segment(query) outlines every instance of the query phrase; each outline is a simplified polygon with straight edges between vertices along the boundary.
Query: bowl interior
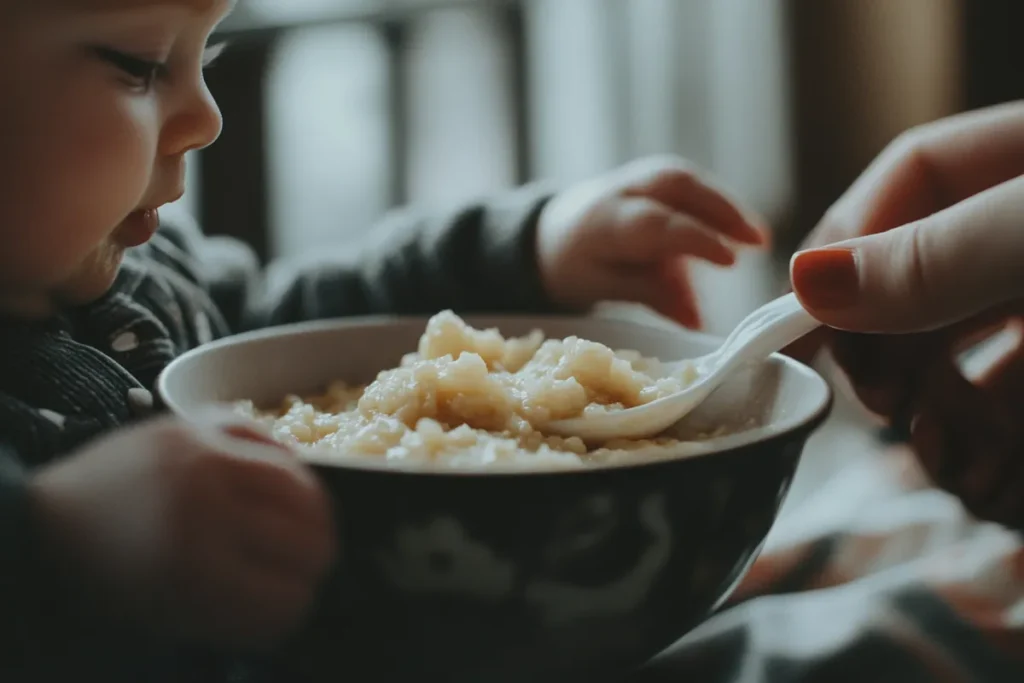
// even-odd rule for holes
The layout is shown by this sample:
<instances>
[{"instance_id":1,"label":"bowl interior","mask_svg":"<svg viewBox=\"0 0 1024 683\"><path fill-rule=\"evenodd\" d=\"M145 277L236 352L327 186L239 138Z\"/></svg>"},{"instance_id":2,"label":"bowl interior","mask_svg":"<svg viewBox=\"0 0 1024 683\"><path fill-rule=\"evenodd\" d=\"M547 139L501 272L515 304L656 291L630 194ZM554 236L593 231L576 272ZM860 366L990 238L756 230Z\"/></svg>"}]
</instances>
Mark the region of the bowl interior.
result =
<instances>
[{"instance_id":1,"label":"bowl interior","mask_svg":"<svg viewBox=\"0 0 1024 683\"><path fill-rule=\"evenodd\" d=\"M169 366L160 379L159 390L167 408L187 418L212 404L249 399L262 406L274 406L287 394L313 394L335 379L357 384L371 381L380 370L396 366L404 354L415 350L427 318L393 318L373 317L301 324L265 330L222 340L185 354ZM676 436L685 437L718 430L724 435L700 443L699 452L721 451L760 441L818 420L830 405L830 391L825 381L813 370L779 354L738 372L674 430ZM687 331L644 325L626 321L585 317L466 316L466 321L477 328L498 328L505 337L524 335L539 328L549 337L575 336L603 343L615 349L633 349L647 356L670 360L699 356L715 349L721 340Z\"/></svg>"}]
</instances>

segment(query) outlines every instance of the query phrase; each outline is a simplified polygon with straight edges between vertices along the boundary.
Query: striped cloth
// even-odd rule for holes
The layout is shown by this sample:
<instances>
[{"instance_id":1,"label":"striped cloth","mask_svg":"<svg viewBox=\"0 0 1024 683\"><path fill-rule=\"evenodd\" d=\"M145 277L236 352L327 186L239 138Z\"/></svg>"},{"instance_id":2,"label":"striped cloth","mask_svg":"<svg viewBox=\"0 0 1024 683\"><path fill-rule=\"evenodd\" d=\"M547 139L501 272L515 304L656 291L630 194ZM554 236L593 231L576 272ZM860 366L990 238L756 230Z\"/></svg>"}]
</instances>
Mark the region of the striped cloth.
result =
<instances>
[{"instance_id":1,"label":"striped cloth","mask_svg":"<svg viewBox=\"0 0 1024 683\"><path fill-rule=\"evenodd\" d=\"M999 526L972 520L957 499L931 486L909 450L895 445L876 457L865 458L849 465L790 513L783 515L770 535L763 554L721 612L649 665L637 679L643 683L664 682L871 683L931 681L946 683L1024 681L1024 545L1019 535Z\"/></svg>"}]
</instances>

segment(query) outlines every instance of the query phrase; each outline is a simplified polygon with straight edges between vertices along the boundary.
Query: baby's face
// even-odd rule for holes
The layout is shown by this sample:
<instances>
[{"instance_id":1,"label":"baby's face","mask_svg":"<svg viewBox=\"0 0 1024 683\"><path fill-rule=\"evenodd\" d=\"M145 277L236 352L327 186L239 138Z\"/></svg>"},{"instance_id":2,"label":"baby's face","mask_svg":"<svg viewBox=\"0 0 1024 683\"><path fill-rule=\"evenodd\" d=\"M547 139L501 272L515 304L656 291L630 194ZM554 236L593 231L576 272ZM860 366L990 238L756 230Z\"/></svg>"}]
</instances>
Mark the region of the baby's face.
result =
<instances>
[{"instance_id":1,"label":"baby's face","mask_svg":"<svg viewBox=\"0 0 1024 683\"><path fill-rule=\"evenodd\" d=\"M209 35L230 10L234 0L0 0L0 313L43 318L64 306L86 303L103 296L114 280L125 249L150 239L154 225L154 210L178 198L183 190L185 153L212 143L220 133L221 116L202 80Z\"/></svg>"}]
</instances>

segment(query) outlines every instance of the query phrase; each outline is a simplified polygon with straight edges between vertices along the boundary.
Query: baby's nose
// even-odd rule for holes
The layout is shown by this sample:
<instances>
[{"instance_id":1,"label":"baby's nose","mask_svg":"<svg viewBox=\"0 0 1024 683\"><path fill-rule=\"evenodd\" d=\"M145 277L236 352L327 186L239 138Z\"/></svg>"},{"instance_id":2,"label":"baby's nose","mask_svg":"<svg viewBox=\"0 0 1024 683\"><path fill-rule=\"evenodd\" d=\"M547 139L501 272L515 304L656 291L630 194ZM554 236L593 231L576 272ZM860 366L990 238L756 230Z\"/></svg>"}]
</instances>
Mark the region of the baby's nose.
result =
<instances>
[{"instance_id":1,"label":"baby's nose","mask_svg":"<svg viewBox=\"0 0 1024 683\"><path fill-rule=\"evenodd\" d=\"M165 125L162 138L162 153L168 156L181 155L187 152L207 147L219 138L223 123L221 112L208 88L201 84L171 119Z\"/></svg>"}]
</instances>

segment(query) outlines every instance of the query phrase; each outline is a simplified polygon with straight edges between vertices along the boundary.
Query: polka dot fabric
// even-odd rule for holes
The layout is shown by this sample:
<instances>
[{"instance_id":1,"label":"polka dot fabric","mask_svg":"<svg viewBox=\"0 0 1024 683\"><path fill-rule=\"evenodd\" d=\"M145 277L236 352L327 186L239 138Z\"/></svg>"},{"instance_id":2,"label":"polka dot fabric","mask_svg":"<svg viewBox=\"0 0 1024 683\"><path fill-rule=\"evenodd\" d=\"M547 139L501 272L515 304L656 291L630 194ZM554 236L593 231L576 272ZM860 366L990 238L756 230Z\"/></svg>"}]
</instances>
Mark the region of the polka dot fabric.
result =
<instances>
[{"instance_id":1,"label":"polka dot fabric","mask_svg":"<svg viewBox=\"0 0 1024 683\"><path fill-rule=\"evenodd\" d=\"M222 336L228 331L214 303L202 288L174 269L156 263L127 260L112 291L101 300L44 326L26 326L0 322L0 337L5 348L0 349L0 374L5 392L0 395L0 424L4 424L4 444L17 450L29 464L40 464L109 430L150 417L160 409L153 391L156 379L170 361L184 351Z\"/></svg>"}]
</instances>

